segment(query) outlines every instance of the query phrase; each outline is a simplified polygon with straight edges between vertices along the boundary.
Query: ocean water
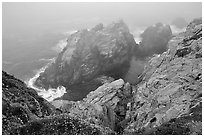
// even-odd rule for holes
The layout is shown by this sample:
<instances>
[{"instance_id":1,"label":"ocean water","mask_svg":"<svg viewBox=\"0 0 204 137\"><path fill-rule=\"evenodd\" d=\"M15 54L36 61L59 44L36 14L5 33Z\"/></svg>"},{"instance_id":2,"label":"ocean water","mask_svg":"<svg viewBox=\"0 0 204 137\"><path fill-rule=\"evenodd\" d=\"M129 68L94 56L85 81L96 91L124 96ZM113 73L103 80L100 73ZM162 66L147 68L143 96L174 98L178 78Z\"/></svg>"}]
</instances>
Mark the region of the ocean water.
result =
<instances>
[{"instance_id":1,"label":"ocean water","mask_svg":"<svg viewBox=\"0 0 204 137\"><path fill-rule=\"evenodd\" d=\"M58 54L66 45L66 40L68 36L76 31L76 30L71 29L67 31L48 32L30 33L31 32L18 33L10 35L3 35L2 58L2 66L3 70L4 70L25 82L28 86L33 88L38 91L38 94L47 100L51 101L64 95L67 91L65 87L59 85L58 89L49 89L47 90L40 88L35 87L33 84L41 72L43 72L55 58ZM141 60L134 59L131 60L131 67L126 76L125 80L131 83L137 83L137 79L138 75L142 72L145 64L145 62ZM139 27L130 31L134 36L136 43L138 43L141 41L140 34L146 29L145 25L144 27ZM174 26L171 26L172 32L177 33L184 31L184 29L179 29Z\"/></svg>"},{"instance_id":2,"label":"ocean water","mask_svg":"<svg viewBox=\"0 0 204 137\"><path fill-rule=\"evenodd\" d=\"M14 75L18 78L24 81L27 81L32 77L43 67L50 62L52 58L56 57L61 50L66 46L66 38L74 31L67 31L69 32L53 33L48 33L32 34L28 33L22 34L18 34L11 36L5 36L3 37L2 56L2 69Z\"/></svg>"}]
</instances>

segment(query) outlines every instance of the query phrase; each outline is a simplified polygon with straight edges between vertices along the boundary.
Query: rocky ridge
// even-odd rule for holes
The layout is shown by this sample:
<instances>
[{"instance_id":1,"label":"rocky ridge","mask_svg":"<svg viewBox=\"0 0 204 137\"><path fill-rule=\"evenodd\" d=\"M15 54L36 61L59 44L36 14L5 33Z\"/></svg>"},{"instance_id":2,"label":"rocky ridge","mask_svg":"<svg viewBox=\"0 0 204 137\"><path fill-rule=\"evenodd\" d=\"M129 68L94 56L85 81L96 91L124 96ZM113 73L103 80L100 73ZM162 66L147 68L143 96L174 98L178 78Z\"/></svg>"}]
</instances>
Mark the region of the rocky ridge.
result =
<instances>
[{"instance_id":1,"label":"rocky ridge","mask_svg":"<svg viewBox=\"0 0 204 137\"><path fill-rule=\"evenodd\" d=\"M64 86L70 92L64 94L61 99L66 100L70 100L75 101L83 99L90 91L94 90L99 86L100 86L104 83L98 79L104 76L111 77L115 79L121 78L130 80L129 75L127 79L127 74L131 67L131 61L134 58L145 58L150 56L156 53L161 53L166 50L166 46L168 42L172 35L171 30L169 25L165 25L158 23L155 25L147 28L142 35L142 41L139 46L135 41L132 33L131 35L127 26L123 21L119 21L111 24L105 27L101 24L97 25L93 28L89 30L84 29L77 32L68 37L67 42L67 46L63 50L57 57L54 63L53 63L42 73L40 75L35 82L35 85L38 87L47 89L53 87Z\"/></svg>"},{"instance_id":2,"label":"rocky ridge","mask_svg":"<svg viewBox=\"0 0 204 137\"><path fill-rule=\"evenodd\" d=\"M129 83L126 83L121 79L108 83L107 83L97 88L96 90L89 93L86 98L85 98L81 101L76 102L69 111L69 115L80 117L78 118L84 119L88 121L97 125L103 125L103 126L111 128L112 130L116 130L119 129L121 123L125 118L127 109L127 103L131 101L132 95L135 91L136 90L131 87ZM118 123L117 125L115 124Z\"/></svg>"},{"instance_id":3,"label":"rocky ridge","mask_svg":"<svg viewBox=\"0 0 204 137\"><path fill-rule=\"evenodd\" d=\"M113 130L118 134L202 134L202 23L201 19L196 19L189 24L185 32L171 39L168 44L168 50L162 54L153 57L146 66L144 71L140 77L140 83L137 85L131 85L125 82L121 79L114 81L105 81L105 84L99 87L95 90L91 92L82 101L64 103L65 106L61 108L60 113L66 113L68 117L81 120L96 127L103 127L101 131L103 131L105 126L105 134L110 134L114 133ZM55 123L59 121L71 121L64 115L65 119L60 117L58 120L50 119ZM100 30L103 26L99 25L94 30ZM60 123L49 126L55 128L55 125L62 125ZM18 130L18 133L22 133L23 127ZM69 126L63 126L66 131ZM29 132L34 134L36 130ZM43 131L49 127L45 126ZM68 104L68 109L66 109L66 104ZM63 134L67 132L59 132ZM104 132L96 132L100 134ZM76 132L81 134L83 132ZM65 125L68 124L61 122ZM30 127L29 125L25 127ZM58 134L58 132L53 132Z\"/></svg>"},{"instance_id":4,"label":"rocky ridge","mask_svg":"<svg viewBox=\"0 0 204 137\"><path fill-rule=\"evenodd\" d=\"M171 39L168 44L168 51L167 51L160 55L154 56L147 64L143 73L140 77L141 80L139 84L134 86L126 83L121 79L103 85L99 87L94 91L90 92L82 101L78 101L69 111L70 115L76 116L98 125L102 125L108 127L117 132L117 134L201 134L202 114L202 66L202 53L201 49L202 43L202 25L201 20L197 19L190 23L187 28L186 31Z\"/></svg>"},{"instance_id":5,"label":"rocky ridge","mask_svg":"<svg viewBox=\"0 0 204 137\"><path fill-rule=\"evenodd\" d=\"M171 39L168 46L169 47L168 51L162 54L151 59L146 67L144 72L141 76L141 81L138 87L137 93L134 98L134 103L132 107L132 117L133 119L125 129L125 133L133 133L140 130L148 131L154 128L156 129L172 119L178 119L187 116L193 115L192 109L197 107L201 109L196 110L198 114L198 118L194 117L190 121L186 122L188 124L188 132L183 131L182 134L193 134L189 125L195 126L194 121L198 122L199 126L203 119L199 117L202 113L201 107L198 106L202 104L202 23L201 19L194 19L187 27L185 32ZM194 133L200 135L201 131ZM167 134L173 134L177 132L170 132Z\"/></svg>"}]
</instances>

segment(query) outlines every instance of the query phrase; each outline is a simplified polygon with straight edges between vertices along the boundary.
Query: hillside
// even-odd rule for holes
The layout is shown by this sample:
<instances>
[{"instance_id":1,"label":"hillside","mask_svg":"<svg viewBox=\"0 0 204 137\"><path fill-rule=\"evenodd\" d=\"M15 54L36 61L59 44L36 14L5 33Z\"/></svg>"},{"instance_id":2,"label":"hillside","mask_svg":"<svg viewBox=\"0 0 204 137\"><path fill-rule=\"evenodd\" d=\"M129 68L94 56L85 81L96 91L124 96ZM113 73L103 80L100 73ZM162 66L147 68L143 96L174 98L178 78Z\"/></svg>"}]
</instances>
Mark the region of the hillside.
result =
<instances>
[{"instance_id":1,"label":"hillside","mask_svg":"<svg viewBox=\"0 0 204 137\"><path fill-rule=\"evenodd\" d=\"M70 135L77 134L115 134L107 128L103 128L98 126L92 125L79 119L70 116L66 114L61 114L60 116L60 111L58 110L48 102L44 99L42 97L38 96L36 91L32 89L27 87L25 83L17 79L13 76L6 73L6 72L2 71L2 134L7 135L14 135L18 134L23 135L48 135L72 134Z\"/></svg>"}]
</instances>

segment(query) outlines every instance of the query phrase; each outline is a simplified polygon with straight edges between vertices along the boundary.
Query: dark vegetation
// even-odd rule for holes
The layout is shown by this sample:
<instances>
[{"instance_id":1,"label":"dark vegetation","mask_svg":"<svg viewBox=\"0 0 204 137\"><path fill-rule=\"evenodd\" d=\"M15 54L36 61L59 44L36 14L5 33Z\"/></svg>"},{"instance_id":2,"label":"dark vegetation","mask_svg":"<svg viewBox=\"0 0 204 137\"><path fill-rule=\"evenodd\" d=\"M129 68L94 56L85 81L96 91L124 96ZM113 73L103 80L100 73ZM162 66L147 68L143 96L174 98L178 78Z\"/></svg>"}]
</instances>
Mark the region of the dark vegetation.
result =
<instances>
[{"instance_id":1,"label":"dark vegetation","mask_svg":"<svg viewBox=\"0 0 204 137\"><path fill-rule=\"evenodd\" d=\"M10 132L11 135L92 135L111 134L115 134L110 129L106 128L95 127L95 126L75 118L69 116L65 114L57 116L34 121L32 121L20 127L12 129Z\"/></svg>"},{"instance_id":2,"label":"dark vegetation","mask_svg":"<svg viewBox=\"0 0 204 137\"><path fill-rule=\"evenodd\" d=\"M2 113L3 133L9 132L10 128L18 126L25 124L31 120L33 120L51 115L55 113L55 108L48 102L42 98L43 97L38 96L36 91L32 89L27 87L24 82L21 81L3 71L2 72Z\"/></svg>"},{"instance_id":3,"label":"dark vegetation","mask_svg":"<svg viewBox=\"0 0 204 137\"><path fill-rule=\"evenodd\" d=\"M36 91L32 89L27 87L23 82L17 79L13 76L6 73L6 72L2 71L2 134L9 135L14 135L18 134L25 135L33 135L40 134L38 135L55 134L56 135L65 134L115 134L109 129L95 126L80 120L72 117L65 114L59 115L61 111L59 112L48 102L44 99L42 97L38 96Z\"/></svg>"}]
</instances>

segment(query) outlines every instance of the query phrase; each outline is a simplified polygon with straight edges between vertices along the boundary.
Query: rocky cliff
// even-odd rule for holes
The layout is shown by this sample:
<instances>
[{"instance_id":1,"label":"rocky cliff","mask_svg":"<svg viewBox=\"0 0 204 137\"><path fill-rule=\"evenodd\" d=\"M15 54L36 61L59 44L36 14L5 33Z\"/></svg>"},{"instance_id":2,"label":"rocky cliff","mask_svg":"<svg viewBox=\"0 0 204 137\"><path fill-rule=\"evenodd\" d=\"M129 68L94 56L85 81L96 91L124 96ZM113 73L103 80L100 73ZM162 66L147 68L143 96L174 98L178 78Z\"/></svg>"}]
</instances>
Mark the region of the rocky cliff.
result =
<instances>
[{"instance_id":1,"label":"rocky cliff","mask_svg":"<svg viewBox=\"0 0 204 137\"><path fill-rule=\"evenodd\" d=\"M122 21L121 21L111 24L106 27L100 24L93 28L89 30L85 29L77 32L71 35L67 40L68 44L64 49L58 56L53 64L46 69L45 72L40 75L36 82L37 86L48 88L49 87L56 87L60 85L71 88L73 87L71 86L83 84L83 88L85 83L89 82L100 75L104 75L111 76L115 78L122 77L127 70L128 66L128 62L130 59L131 55L130 55L132 47L136 45L132 34L130 34L127 25ZM116 67L118 72L115 72Z\"/></svg>"},{"instance_id":2,"label":"rocky cliff","mask_svg":"<svg viewBox=\"0 0 204 137\"><path fill-rule=\"evenodd\" d=\"M105 128L91 124L79 119L70 116L66 114L61 114L61 111L58 110L48 102L44 99L42 97L38 96L36 91L32 89L27 87L24 82L21 81L3 71L2 74L2 134L7 135L18 135L16 134L25 135L51 135L56 134L54 135L69 134L73 135L80 134L80 135L87 134L113 134L115 133L108 128Z\"/></svg>"},{"instance_id":3,"label":"rocky cliff","mask_svg":"<svg viewBox=\"0 0 204 137\"><path fill-rule=\"evenodd\" d=\"M132 88L129 83L126 83L121 79L108 83L106 83L103 85L97 88L96 90L89 93L86 98L85 98L81 101L76 102L69 111L69 115L80 117L78 118L84 119L88 121L97 125L100 125L111 128L112 130L117 131L119 130L122 123L125 118L127 109L127 103L131 101L133 93L137 90Z\"/></svg>"},{"instance_id":4,"label":"rocky cliff","mask_svg":"<svg viewBox=\"0 0 204 137\"><path fill-rule=\"evenodd\" d=\"M128 70L132 69L131 67L131 62L132 58L145 58L150 56L156 53L162 53L167 49L166 46L172 34L169 25L165 25L158 23L155 25L147 28L142 35L142 41L139 45L135 43L133 36L129 31L128 26L122 21L118 21L120 22L113 23L105 27L101 24L100 24L89 30L82 30L75 33L70 36L67 40L68 44L63 50L57 57L53 63L42 73L40 75L35 82L36 86L47 89L51 87L55 88L59 86L64 86L70 92L64 94L61 99L75 101L83 99L90 91L94 90L103 83L99 80L101 76L105 76L112 77L115 79L123 78L135 82L128 73L133 72Z\"/></svg>"},{"instance_id":5,"label":"rocky cliff","mask_svg":"<svg viewBox=\"0 0 204 137\"><path fill-rule=\"evenodd\" d=\"M131 109L131 116L132 120L125 129L125 133L130 133L134 134L139 133L154 134L202 134L202 121L202 75L202 19L196 19L187 26L186 31L171 39L168 45L168 51L162 54L151 59L146 67L144 72L141 76L141 81L138 86L138 90L134 97L134 102Z\"/></svg>"},{"instance_id":6,"label":"rocky cliff","mask_svg":"<svg viewBox=\"0 0 204 137\"><path fill-rule=\"evenodd\" d=\"M201 50L202 42L202 27L201 20L199 19L190 23L187 28L186 31L171 39L168 44L168 49L165 53L153 57L147 64L143 73L140 77L141 80L139 84L134 86L124 82L122 79L106 83L88 94L86 98L73 104L68 111L66 110L70 115L75 116L97 125L108 127L117 132L117 134L201 134L202 130L202 66L202 54Z\"/></svg>"},{"instance_id":7,"label":"rocky cliff","mask_svg":"<svg viewBox=\"0 0 204 137\"><path fill-rule=\"evenodd\" d=\"M57 109L38 96L35 91L26 87L24 83L3 72L3 81L2 85L3 89L3 133L6 134L116 134L195 134L202 134L202 19L196 19L187 26L186 31L172 38L168 43L168 50L160 55L157 55L150 59L146 65L144 71L139 78L139 84L132 85L122 79L113 80L112 78L105 77L95 78L95 73L90 72L94 79L92 80L100 81L103 85L92 91L82 100L76 102L72 101L55 100L52 103ZM88 34L94 31L94 34L106 31L111 32L116 28L121 30L117 33L121 34L120 31L123 31L124 25L118 24L110 25L107 30L101 24L92 29ZM47 79L42 76L48 74L48 70L55 66L58 60L62 61L63 54L60 54L55 63L42 74L38 80L39 84L43 84L42 81ZM79 71L80 73L76 78L72 79L73 84L79 85L77 78L87 75L81 75L83 71ZM118 54L123 56L126 60L128 57L120 52ZM65 63L74 56L64 59ZM81 35L82 31L73 35ZM67 52L66 47L62 53ZM129 47L125 50L128 54ZM52 77L56 76L54 71ZM105 57L110 59L108 55ZM121 65L119 60L117 63ZM102 68L98 70L104 70ZM89 82L85 84L91 84ZM122 28L118 27L123 26Z\"/></svg>"},{"instance_id":8,"label":"rocky cliff","mask_svg":"<svg viewBox=\"0 0 204 137\"><path fill-rule=\"evenodd\" d=\"M157 23L151 26L147 27L141 35L142 40L139 45L141 46L137 47L134 47L134 55L137 57L143 58L151 56L154 54L161 54L167 50L167 46L168 42L172 37L172 32L170 26L165 24L159 23Z\"/></svg>"}]
</instances>

